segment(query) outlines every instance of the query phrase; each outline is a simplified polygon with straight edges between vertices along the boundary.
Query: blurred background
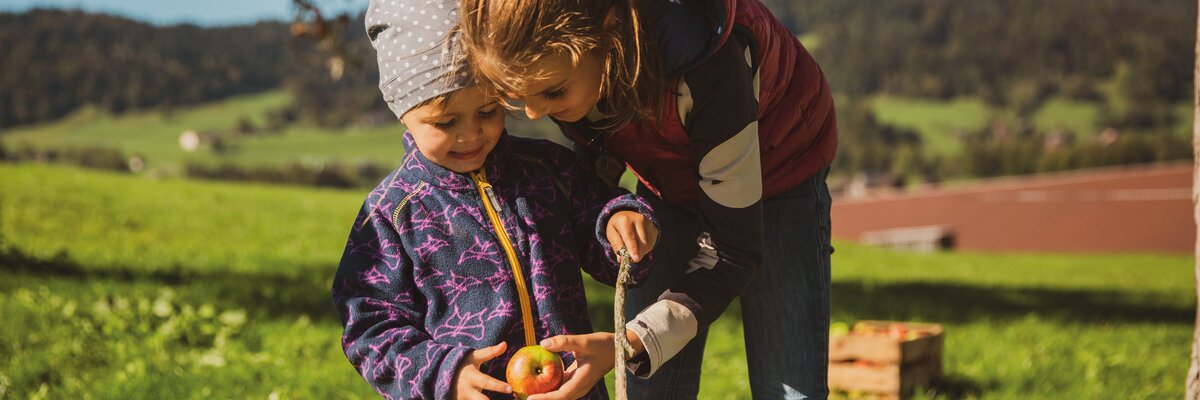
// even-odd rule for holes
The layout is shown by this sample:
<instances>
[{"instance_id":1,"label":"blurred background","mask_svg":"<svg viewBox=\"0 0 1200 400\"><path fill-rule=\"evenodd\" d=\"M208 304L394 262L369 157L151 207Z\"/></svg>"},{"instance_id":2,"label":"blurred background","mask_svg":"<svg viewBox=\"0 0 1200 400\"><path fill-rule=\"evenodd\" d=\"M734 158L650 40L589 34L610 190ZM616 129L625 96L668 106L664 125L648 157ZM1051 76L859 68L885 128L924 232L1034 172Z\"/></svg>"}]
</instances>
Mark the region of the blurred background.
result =
<instances>
[{"instance_id":1,"label":"blurred background","mask_svg":"<svg viewBox=\"0 0 1200 400\"><path fill-rule=\"evenodd\" d=\"M365 38L362 17L367 1L274 1L9 0L0 5L0 336L0 398L357 398L374 394L348 363L339 349L340 328L328 289L350 226L366 192L400 161L402 127L380 99L373 51ZM1195 314L1191 123L1196 2L1181 0L807 0L764 0L818 60L835 91L841 143L828 183L833 194L833 318L836 336L859 320L931 322L944 327L939 378L906 386L908 398L1179 398L1183 393ZM702 384L702 398L749 398L739 308L735 303L710 332ZM596 327L611 330L612 289L591 283L588 294ZM511 116L510 133L566 142L551 123ZM875 398L881 394L849 387L834 394L840 398Z\"/></svg>"}]
</instances>

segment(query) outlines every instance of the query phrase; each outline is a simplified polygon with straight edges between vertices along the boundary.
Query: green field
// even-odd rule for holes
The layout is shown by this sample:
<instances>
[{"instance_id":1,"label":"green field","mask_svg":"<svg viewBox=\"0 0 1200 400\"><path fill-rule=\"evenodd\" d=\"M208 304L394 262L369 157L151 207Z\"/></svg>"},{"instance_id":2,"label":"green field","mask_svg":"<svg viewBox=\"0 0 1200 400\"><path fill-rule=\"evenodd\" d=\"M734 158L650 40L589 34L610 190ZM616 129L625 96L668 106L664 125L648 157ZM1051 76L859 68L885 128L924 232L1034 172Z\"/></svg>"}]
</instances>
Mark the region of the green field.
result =
<instances>
[{"instance_id":1,"label":"green field","mask_svg":"<svg viewBox=\"0 0 1200 400\"><path fill-rule=\"evenodd\" d=\"M962 151L962 145L957 136L959 132L972 133L988 127L997 117L1009 124L1016 123L1016 115L1011 111L990 106L981 99L972 97L941 100L895 96L879 95L871 99L873 112L880 122L914 130L924 139L925 153L935 155L954 155ZM1099 122L1102 109L1099 103L1058 98L1051 98L1032 114L1028 122L1040 132L1063 130L1070 132L1079 140L1085 140L1092 137L1103 128ZM1192 104L1178 104L1171 107L1177 118L1177 123L1169 132L1174 135L1190 137L1192 130Z\"/></svg>"},{"instance_id":2,"label":"green field","mask_svg":"<svg viewBox=\"0 0 1200 400\"><path fill-rule=\"evenodd\" d=\"M339 352L340 329L327 292L350 224L365 192L164 180L55 167L0 165L0 316L0 398L359 398L373 394ZM1146 255L972 254L908 254L837 243L833 272L834 320L889 319L941 322L946 325L946 384L918 393L918 398L1181 398L1194 318L1195 299L1191 257ZM702 398L749 398L739 316L736 305L712 329L704 369ZM590 285L591 313L599 326L610 326L611 290Z\"/></svg>"},{"instance_id":3,"label":"green field","mask_svg":"<svg viewBox=\"0 0 1200 400\"><path fill-rule=\"evenodd\" d=\"M915 130L924 140L925 150L928 154L943 155L957 154L962 148L957 136L959 132L970 133L987 126L996 112L981 99L975 98L964 98L946 101L880 95L872 99L872 108L879 122Z\"/></svg>"},{"instance_id":4,"label":"green field","mask_svg":"<svg viewBox=\"0 0 1200 400\"><path fill-rule=\"evenodd\" d=\"M318 164L330 161L353 163L364 161L390 167L396 164L402 155L401 136L404 128L398 123L369 128L331 129L300 123L284 128L280 134L244 136L234 141L233 151L218 153L206 146L192 153L179 148L179 135L186 130L221 133L227 138L240 120L245 119L260 127L264 126L268 114L291 104L291 95L285 89L236 97L203 105L178 108L170 112L139 111L116 115L86 107L60 120L0 132L0 141L13 150L27 144L39 148L73 148L96 146L117 148L129 155L139 154L145 158L148 168L167 176L179 176L186 162L209 164L228 163L244 166L274 166L294 162ZM926 155L957 155L962 148L958 133L973 133L988 126L997 117L1011 123L1016 120L1012 112L990 106L977 97L940 100L881 95L871 98L873 111L880 122L914 130L923 137ZM1098 129L1100 106L1095 103L1054 98L1047 101L1031 118L1030 122L1041 131L1064 129L1074 133L1080 139L1091 137ZM566 143L552 123L544 120L534 123L510 117L509 128L515 135L546 138ZM1191 135L1191 104L1180 104L1173 109L1181 121L1171 132L1184 137Z\"/></svg>"},{"instance_id":5,"label":"green field","mask_svg":"<svg viewBox=\"0 0 1200 400\"><path fill-rule=\"evenodd\" d=\"M402 126L398 122L373 128L336 130L301 124L289 126L280 133L245 136L234 142L234 150L219 154L205 147L193 152L184 152L179 145L179 135L186 130L222 133L226 138L243 117L259 127L264 126L268 113L289 106L292 98L290 93L280 90L236 97L222 101L177 109L169 113L158 111L139 111L118 115L109 114L93 108L84 108L60 120L4 131L0 139L14 148L26 144L42 148L97 146L118 148L130 155L139 154L146 158L148 168L162 170L171 175L178 174L184 162L191 161L204 163L227 162L243 165L276 165L291 161L314 162L337 160L348 162L371 161L390 166L397 164L402 155Z\"/></svg>"}]
</instances>

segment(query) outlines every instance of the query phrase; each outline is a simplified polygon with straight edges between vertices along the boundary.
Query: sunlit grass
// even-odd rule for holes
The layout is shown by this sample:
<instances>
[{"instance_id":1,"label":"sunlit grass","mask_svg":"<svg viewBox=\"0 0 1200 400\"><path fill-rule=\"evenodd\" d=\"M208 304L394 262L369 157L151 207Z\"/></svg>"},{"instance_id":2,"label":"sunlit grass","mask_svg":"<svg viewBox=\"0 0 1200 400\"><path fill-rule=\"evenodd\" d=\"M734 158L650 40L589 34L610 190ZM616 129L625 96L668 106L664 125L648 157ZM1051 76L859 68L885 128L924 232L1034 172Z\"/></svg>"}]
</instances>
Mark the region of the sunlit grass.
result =
<instances>
[{"instance_id":1,"label":"sunlit grass","mask_svg":"<svg viewBox=\"0 0 1200 400\"><path fill-rule=\"evenodd\" d=\"M365 190L340 191L151 179L57 167L0 165L0 316L0 392L12 398L264 398L274 393L283 398L359 398L373 394L340 353L338 321L329 299L330 280ZM837 242L833 262L833 320L849 322L865 318L937 322L945 325L945 384L919 393L917 398L1178 398L1182 395L1195 308L1192 257L1136 254L1114 255L942 253L913 255ZM702 399L749 398L741 324L736 304L712 327L703 368ZM611 327L611 288L588 284L591 313L596 326Z\"/></svg>"},{"instance_id":2,"label":"sunlit grass","mask_svg":"<svg viewBox=\"0 0 1200 400\"><path fill-rule=\"evenodd\" d=\"M988 125L996 112L979 98L961 98L949 101L892 96L878 96L873 99L873 109L878 120L883 123L916 130L924 140L925 150L928 154L947 155L957 154L962 148L957 134L973 132Z\"/></svg>"}]
</instances>

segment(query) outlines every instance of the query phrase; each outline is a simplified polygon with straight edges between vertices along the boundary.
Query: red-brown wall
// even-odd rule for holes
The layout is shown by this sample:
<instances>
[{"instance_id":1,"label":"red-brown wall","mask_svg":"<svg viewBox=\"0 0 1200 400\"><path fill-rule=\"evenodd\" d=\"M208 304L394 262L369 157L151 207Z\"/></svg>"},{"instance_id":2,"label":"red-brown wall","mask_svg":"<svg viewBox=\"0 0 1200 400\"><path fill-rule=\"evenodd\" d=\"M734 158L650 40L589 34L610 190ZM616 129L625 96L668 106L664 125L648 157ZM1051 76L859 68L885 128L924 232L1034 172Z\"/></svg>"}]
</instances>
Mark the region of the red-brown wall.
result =
<instances>
[{"instance_id":1,"label":"red-brown wall","mask_svg":"<svg viewBox=\"0 0 1200 400\"><path fill-rule=\"evenodd\" d=\"M894 228L945 224L955 232L955 248L990 251L1114 252L1190 253L1194 251L1196 232L1191 194L1193 166L1189 163L1179 164L1115 168L988 180L946 188L891 194L877 194L862 199L834 198L831 211L832 233L835 238L859 241L865 232Z\"/></svg>"}]
</instances>

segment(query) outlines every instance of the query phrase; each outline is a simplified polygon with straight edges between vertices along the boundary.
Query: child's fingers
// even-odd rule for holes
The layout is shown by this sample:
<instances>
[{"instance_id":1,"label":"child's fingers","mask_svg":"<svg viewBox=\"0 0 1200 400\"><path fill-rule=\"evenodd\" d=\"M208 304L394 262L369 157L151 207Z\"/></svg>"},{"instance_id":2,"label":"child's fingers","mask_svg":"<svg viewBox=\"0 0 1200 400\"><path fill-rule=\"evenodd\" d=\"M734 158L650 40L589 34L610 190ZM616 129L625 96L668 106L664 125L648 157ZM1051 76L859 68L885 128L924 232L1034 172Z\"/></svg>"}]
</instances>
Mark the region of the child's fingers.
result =
<instances>
[{"instance_id":1,"label":"child's fingers","mask_svg":"<svg viewBox=\"0 0 1200 400\"><path fill-rule=\"evenodd\" d=\"M563 348L566 341L566 339L561 335L547 338L540 341L539 345L549 351L555 352L568 351Z\"/></svg>"},{"instance_id":2,"label":"child's fingers","mask_svg":"<svg viewBox=\"0 0 1200 400\"><path fill-rule=\"evenodd\" d=\"M495 345L483 348L470 352L467 358L473 364L477 365L497 357L505 352L506 342L501 342Z\"/></svg>"},{"instance_id":3,"label":"child's fingers","mask_svg":"<svg viewBox=\"0 0 1200 400\"><path fill-rule=\"evenodd\" d=\"M590 369L589 365L576 369L570 378L565 377L560 387L553 391L529 397L529 400L568 400L580 398L585 395L590 388L596 382L586 382L586 376Z\"/></svg>"},{"instance_id":4,"label":"child's fingers","mask_svg":"<svg viewBox=\"0 0 1200 400\"><path fill-rule=\"evenodd\" d=\"M650 223L638 224L639 234L643 238L644 250L647 253L651 252L656 246L658 235L657 227Z\"/></svg>"},{"instance_id":5,"label":"child's fingers","mask_svg":"<svg viewBox=\"0 0 1200 400\"><path fill-rule=\"evenodd\" d=\"M629 226L626 226L619 230L623 241L626 248L627 248L632 261L636 262L640 261L641 257L639 242L637 239L635 229Z\"/></svg>"},{"instance_id":6,"label":"child's fingers","mask_svg":"<svg viewBox=\"0 0 1200 400\"><path fill-rule=\"evenodd\" d=\"M621 235L618 230L616 223L610 223L606 231L606 237L611 247L614 252L614 254L618 254L620 249L626 247Z\"/></svg>"},{"instance_id":7,"label":"child's fingers","mask_svg":"<svg viewBox=\"0 0 1200 400\"><path fill-rule=\"evenodd\" d=\"M548 338L542 340L539 344L548 351L557 352L577 351L583 349L584 347L581 342L582 338L582 335L559 335Z\"/></svg>"},{"instance_id":8,"label":"child's fingers","mask_svg":"<svg viewBox=\"0 0 1200 400\"><path fill-rule=\"evenodd\" d=\"M640 249L644 249L647 253L652 249L652 245L648 236L647 231L645 224L638 223L634 225L638 239Z\"/></svg>"},{"instance_id":9,"label":"child's fingers","mask_svg":"<svg viewBox=\"0 0 1200 400\"><path fill-rule=\"evenodd\" d=\"M511 386L504 382L485 374L480 373L475 379L475 387L476 387L482 390L508 394L512 392Z\"/></svg>"}]
</instances>

